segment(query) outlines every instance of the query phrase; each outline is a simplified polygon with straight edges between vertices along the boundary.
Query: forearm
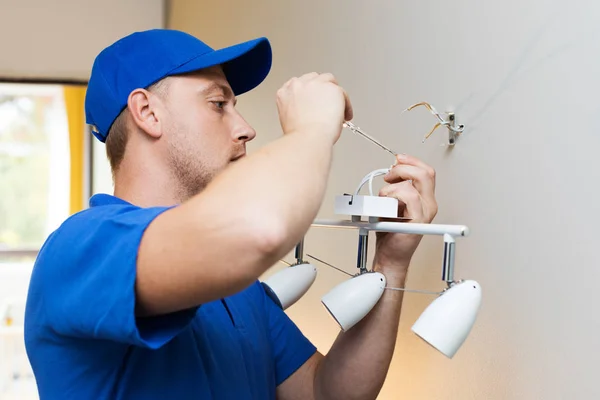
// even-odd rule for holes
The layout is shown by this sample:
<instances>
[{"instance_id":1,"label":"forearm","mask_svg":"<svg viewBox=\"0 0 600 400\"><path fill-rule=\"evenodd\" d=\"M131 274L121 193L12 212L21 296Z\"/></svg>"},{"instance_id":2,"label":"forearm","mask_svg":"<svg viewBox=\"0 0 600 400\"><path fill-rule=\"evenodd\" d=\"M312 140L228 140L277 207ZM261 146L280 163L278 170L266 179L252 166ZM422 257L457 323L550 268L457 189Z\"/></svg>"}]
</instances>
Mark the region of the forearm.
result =
<instances>
[{"instance_id":1,"label":"forearm","mask_svg":"<svg viewBox=\"0 0 600 400\"><path fill-rule=\"evenodd\" d=\"M396 342L403 295L402 291L385 290L380 300L367 316L349 330L340 334L330 350L320 364L315 377L315 398L319 400L324 399L376 399L385 380L393 354ZM375 265L374 269L384 273L387 280L387 286L398 287L404 287L405 273L397 274L387 273L379 265Z\"/></svg>"},{"instance_id":2,"label":"forearm","mask_svg":"<svg viewBox=\"0 0 600 400\"><path fill-rule=\"evenodd\" d=\"M315 399L375 399L384 383L394 351L404 291L385 290L378 303L365 318L345 333L340 334L327 356L320 360L315 375ZM389 184L380 190L379 195L398 199L400 204L398 216L411 218L413 222L428 223L432 221L438 211L434 193L435 185L435 170L417 159L404 155L397 157L397 163L384 178ZM423 236L378 232L377 243L373 269L386 275L387 287L405 288L406 276L411 259Z\"/></svg>"}]
</instances>

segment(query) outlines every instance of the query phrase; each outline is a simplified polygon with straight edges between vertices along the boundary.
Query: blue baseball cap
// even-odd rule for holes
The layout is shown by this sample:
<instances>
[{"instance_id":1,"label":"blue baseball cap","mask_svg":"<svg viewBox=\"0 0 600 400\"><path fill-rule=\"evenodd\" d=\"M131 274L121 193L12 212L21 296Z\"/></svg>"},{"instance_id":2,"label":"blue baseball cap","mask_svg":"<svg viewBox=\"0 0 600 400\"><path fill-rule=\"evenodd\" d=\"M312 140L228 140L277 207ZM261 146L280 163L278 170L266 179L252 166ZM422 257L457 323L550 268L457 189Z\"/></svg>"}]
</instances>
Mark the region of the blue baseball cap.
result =
<instances>
[{"instance_id":1,"label":"blue baseball cap","mask_svg":"<svg viewBox=\"0 0 600 400\"><path fill-rule=\"evenodd\" d=\"M164 78L170 76L199 70L220 64L235 95L239 95L248 91L259 85L267 76L271 68L272 58L271 46L267 38L258 38L221 49L215 50L197 38L185 32L167 29L153 29L128 35L103 50L95 59L87 89L85 101L86 123L92 126L92 132L97 139L104 143L114 121L127 106L127 100L130 93L137 88L146 88Z\"/></svg>"}]
</instances>

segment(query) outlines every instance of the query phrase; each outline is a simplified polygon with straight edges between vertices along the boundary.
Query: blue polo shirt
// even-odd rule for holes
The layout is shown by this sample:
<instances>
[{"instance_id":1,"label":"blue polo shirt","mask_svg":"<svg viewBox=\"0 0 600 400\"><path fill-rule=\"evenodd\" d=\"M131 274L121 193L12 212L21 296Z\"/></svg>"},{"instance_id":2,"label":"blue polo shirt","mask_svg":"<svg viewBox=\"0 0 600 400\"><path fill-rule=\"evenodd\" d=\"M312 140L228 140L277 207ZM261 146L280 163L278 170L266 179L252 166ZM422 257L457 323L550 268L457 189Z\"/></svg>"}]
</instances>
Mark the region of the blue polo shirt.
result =
<instances>
[{"instance_id":1,"label":"blue polo shirt","mask_svg":"<svg viewBox=\"0 0 600 400\"><path fill-rule=\"evenodd\" d=\"M95 195L90 202L91 207L71 217L50 235L39 254L31 278L25 317L25 340L27 353L35 375L41 400L52 399L146 399L203 399L258 399L262 400L275 399L275 388L298 369L317 350L266 293L258 281L233 296L167 315L150 318L136 318L134 313L135 301L136 256L143 231L153 219L168 208L140 208L110 195Z\"/></svg>"}]
</instances>

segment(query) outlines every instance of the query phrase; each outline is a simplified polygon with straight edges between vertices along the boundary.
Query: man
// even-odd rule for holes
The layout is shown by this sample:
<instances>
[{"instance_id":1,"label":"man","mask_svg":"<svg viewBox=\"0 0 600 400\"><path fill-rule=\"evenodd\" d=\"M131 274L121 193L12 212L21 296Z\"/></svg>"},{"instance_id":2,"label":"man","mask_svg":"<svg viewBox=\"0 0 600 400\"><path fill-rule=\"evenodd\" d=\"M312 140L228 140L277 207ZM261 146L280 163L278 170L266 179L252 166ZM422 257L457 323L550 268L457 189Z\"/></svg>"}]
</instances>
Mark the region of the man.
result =
<instances>
[{"instance_id":1,"label":"man","mask_svg":"<svg viewBox=\"0 0 600 400\"><path fill-rule=\"evenodd\" d=\"M326 356L322 356L257 282L258 277L294 247L310 227L323 200L334 144L338 141L344 120L352 119L352 108L348 97L332 75L312 73L287 81L276 94L283 136L248 157L244 146L257 134L235 109L236 96L254 88L266 77L271 65L270 43L263 38L216 51L188 34L170 30L152 30L127 36L101 52L94 63L86 97L86 115L96 137L105 142L115 181L115 195L94 195L89 208L71 217L48 238L37 259L31 281L26 316L26 346L42 399L375 399L382 385L393 353L403 293L388 290L371 313L349 331L340 335ZM430 222L436 213L433 169L411 156L399 157L380 195L398 197L403 205L401 212L417 222ZM417 235L379 234L373 269L385 273L389 286L403 286L411 257L421 240Z\"/></svg>"}]
</instances>

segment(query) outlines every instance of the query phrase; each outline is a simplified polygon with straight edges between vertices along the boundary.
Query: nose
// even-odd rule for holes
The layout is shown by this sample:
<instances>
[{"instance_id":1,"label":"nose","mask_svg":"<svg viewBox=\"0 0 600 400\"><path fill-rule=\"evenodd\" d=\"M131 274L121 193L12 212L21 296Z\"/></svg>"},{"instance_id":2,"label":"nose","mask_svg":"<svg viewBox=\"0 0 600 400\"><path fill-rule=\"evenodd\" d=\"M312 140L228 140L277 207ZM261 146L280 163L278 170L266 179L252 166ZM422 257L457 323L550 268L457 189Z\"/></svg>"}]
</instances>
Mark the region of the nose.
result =
<instances>
[{"instance_id":1,"label":"nose","mask_svg":"<svg viewBox=\"0 0 600 400\"><path fill-rule=\"evenodd\" d=\"M233 140L236 142L247 142L253 140L256 136L256 132L245 120L238 112L235 121L233 132Z\"/></svg>"}]
</instances>

